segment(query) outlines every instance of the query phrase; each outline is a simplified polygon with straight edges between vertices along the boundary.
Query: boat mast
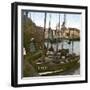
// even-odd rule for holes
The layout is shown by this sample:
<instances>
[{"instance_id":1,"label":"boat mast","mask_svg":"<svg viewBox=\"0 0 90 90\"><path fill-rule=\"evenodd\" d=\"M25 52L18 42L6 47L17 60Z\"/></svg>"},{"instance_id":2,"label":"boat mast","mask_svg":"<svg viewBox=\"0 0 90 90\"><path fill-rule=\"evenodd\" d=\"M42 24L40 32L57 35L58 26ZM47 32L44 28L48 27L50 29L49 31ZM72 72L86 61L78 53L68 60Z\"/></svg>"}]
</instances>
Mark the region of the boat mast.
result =
<instances>
[{"instance_id":1,"label":"boat mast","mask_svg":"<svg viewBox=\"0 0 90 90\"><path fill-rule=\"evenodd\" d=\"M59 36L60 24L60 15L59 13L59 18L58 29L56 25L57 38L57 41L56 52L58 52L58 42Z\"/></svg>"},{"instance_id":2,"label":"boat mast","mask_svg":"<svg viewBox=\"0 0 90 90\"><path fill-rule=\"evenodd\" d=\"M73 43L74 37L74 29L73 27L73 31L72 40L72 53L73 55L74 47L74 41Z\"/></svg>"},{"instance_id":3,"label":"boat mast","mask_svg":"<svg viewBox=\"0 0 90 90\"><path fill-rule=\"evenodd\" d=\"M49 25L48 34L48 39L47 50L49 48L49 44L51 31L51 14L49 14L49 19L50 17L49 21Z\"/></svg>"},{"instance_id":4,"label":"boat mast","mask_svg":"<svg viewBox=\"0 0 90 90\"><path fill-rule=\"evenodd\" d=\"M66 20L66 14L64 14L64 20L62 26L61 34L62 38L62 44L61 48L63 49L63 39L64 37L63 36L65 28Z\"/></svg>"},{"instance_id":5,"label":"boat mast","mask_svg":"<svg viewBox=\"0 0 90 90\"><path fill-rule=\"evenodd\" d=\"M47 16L47 13L45 12L45 17L44 17L44 35L43 35L43 40L44 40L43 44L44 43L43 45L43 49L45 49L45 31L46 31L46 16ZM44 50L44 51L46 51ZM44 53L46 53L44 52Z\"/></svg>"},{"instance_id":6,"label":"boat mast","mask_svg":"<svg viewBox=\"0 0 90 90\"><path fill-rule=\"evenodd\" d=\"M49 31L51 31L51 14L48 16L50 17L49 22Z\"/></svg>"},{"instance_id":7,"label":"boat mast","mask_svg":"<svg viewBox=\"0 0 90 90\"><path fill-rule=\"evenodd\" d=\"M60 33L59 35L60 29L60 13L59 15L59 26L58 35L58 39L59 37Z\"/></svg>"},{"instance_id":8,"label":"boat mast","mask_svg":"<svg viewBox=\"0 0 90 90\"><path fill-rule=\"evenodd\" d=\"M45 62L45 36L46 24L46 11L44 15L45 16L44 19L44 25L43 38L43 44L42 49L43 53L42 57L42 61Z\"/></svg>"},{"instance_id":9,"label":"boat mast","mask_svg":"<svg viewBox=\"0 0 90 90\"><path fill-rule=\"evenodd\" d=\"M44 27L43 38L45 44L45 38L46 26L46 19L47 13L45 11L44 17L45 15L44 20ZM43 46L44 48L44 45Z\"/></svg>"},{"instance_id":10,"label":"boat mast","mask_svg":"<svg viewBox=\"0 0 90 90\"><path fill-rule=\"evenodd\" d=\"M46 19L47 13L45 11L44 23L44 34L45 36L46 26Z\"/></svg>"},{"instance_id":11,"label":"boat mast","mask_svg":"<svg viewBox=\"0 0 90 90\"><path fill-rule=\"evenodd\" d=\"M58 32L57 28L58 26L56 24L56 54L58 51Z\"/></svg>"}]
</instances>

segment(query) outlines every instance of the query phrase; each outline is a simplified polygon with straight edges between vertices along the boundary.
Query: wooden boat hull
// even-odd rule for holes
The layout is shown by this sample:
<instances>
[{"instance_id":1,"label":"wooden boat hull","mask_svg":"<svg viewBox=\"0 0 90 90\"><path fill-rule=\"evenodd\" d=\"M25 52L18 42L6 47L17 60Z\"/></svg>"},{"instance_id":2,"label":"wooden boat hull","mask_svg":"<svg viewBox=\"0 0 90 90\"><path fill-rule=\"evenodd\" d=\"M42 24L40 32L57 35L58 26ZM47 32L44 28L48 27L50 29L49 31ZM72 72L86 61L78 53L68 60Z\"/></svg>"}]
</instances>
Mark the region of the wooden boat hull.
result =
<instances>
[{"instance_id":1,"label":"wooden boat hull","mask_svg":"<svg viewBox=\"0 0 90 90\"><path fill-rule=\"evenodd\" d=\"M64 73L67 73L71 70L75 70L75 69L80 67L80 65L79 58L75 59L77 58L74 59L69 61L70 62L61 63L61 62L57 64L52 62L48 63L44 63L36 65L35 64L35 68L39 75L42 76L56 75L62 75L63 74L64 76Z\"/></svg>"}]
</instances>

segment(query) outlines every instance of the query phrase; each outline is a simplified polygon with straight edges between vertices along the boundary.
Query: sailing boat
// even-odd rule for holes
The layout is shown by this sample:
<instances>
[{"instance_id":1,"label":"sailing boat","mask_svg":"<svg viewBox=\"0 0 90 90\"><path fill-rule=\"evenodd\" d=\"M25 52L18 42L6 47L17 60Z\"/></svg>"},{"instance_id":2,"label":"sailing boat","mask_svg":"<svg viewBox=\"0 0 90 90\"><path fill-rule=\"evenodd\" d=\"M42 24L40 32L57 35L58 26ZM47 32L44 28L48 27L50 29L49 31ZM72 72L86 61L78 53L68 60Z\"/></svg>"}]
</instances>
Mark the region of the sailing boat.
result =
<instances>
[{"instance_id":1,"label":"sailing boat","mask_svg":"<svg viewBox=\"0 0 90 90\"><path fill-rule=\"evenodd\" d=\"M67 72L67 74L70 70L74 69L73 70L79 67L80 65L80 56L75 54L76 53L73 53L74 48L73 50L73 48L74 44L72 39L72 54L69 54L69 49L64 49L64 42L63 44L64 40L63 35L65 28L66 30L65 24L65 20L66 14L64 14L64 21L62 25L61 29L60 28L60 14L59 17L59 30L62 30L60 31L62 32L61 35L62 35L61 38L62 43L62 47L59 51L58 46L58 39L55 40L57 40L56 45L56 51L52 50L49 49L49 47L50 41L47 45L47 52L50 51L52 51L52 55L50 54L46 55L45 58L45 62L43 63L38 63L37 64L38 60L34 63L36 64L35 66L36 70L40 76L56 75L61 75ZM50 15L49 28L48 32L51 36L52 35L51 32L51 17ZM56 29L57 33L58 33L57 28L56 26ZM58 38L58 36L59 34L56 34ZM52 47L52 42L51 44L51 49ZM50 39L48 36L49 40L50 40Z\"/></svg>"}]
</instances>

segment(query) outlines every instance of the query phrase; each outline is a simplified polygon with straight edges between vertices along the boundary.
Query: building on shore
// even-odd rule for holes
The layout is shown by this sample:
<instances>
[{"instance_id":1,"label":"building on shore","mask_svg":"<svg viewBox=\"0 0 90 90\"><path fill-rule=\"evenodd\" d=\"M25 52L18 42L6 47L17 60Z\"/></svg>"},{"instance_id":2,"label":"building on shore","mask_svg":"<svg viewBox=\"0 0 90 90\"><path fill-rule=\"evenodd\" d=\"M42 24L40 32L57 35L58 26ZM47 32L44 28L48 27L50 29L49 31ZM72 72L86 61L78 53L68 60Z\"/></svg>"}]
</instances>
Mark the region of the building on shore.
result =
<instances>
[{"instance_id":1,"label":"building on shore","mask_svg":"<svg viewBox=\"0 0 90 90\"><path fill-rule=\"evenodd\" d=\"M63 38L70 39L75 38L73 39L77 38L80 38L80 30L76 28L74 28L68 27L70 28L66 28L63 32ZM53 38L57 38L57 34L59 39L60 38L62 37L62 31L61 30L57 30L57 31L53 29L51 31L53 35ZM45 34L45 39L49 39L48 38L49 33L48 35L48 29L46 29Z\"/></svg>"}]
</instances>

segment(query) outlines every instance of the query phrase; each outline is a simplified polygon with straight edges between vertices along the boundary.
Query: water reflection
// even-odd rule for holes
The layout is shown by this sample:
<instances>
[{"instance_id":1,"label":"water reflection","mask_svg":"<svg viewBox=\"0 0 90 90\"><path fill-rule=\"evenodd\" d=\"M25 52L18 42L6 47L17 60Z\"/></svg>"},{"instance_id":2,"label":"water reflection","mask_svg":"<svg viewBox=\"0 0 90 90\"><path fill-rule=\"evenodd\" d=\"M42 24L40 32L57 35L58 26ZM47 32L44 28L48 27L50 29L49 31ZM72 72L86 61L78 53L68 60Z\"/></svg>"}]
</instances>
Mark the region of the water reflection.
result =
<instances>
[{"instance_id":1,"label":"water reflection","mask_svg":"<svg viewBox=\"0 0 90 90\"><path fill-rule=\"evenodd\" d=\"M64 40L63 43L61 42L58 43L58 49L62 49L62 43L63 45L64 50L65 49L69 49L69 53L72 54L72 41L71 43L67 43L69 42ZM77 54L75 55L80 55L80 41L73 41L73 53ZM73 69L70 71L63 73L63 75L68 75L66 74L73 75L79 75L80 73L80 67L78 67L78 68L73 70ZM52 46L54 50L55 51L56 51L57 43L53 43ZM52 47L51 46L51 43L47 42L45 42L46 48L48 43L48 48Z\"/></svg>"},{"instance_id":2,"label":"water reflection","mask_svg":"<svg viewBox=\"0 0 90 90\"><path fill-rule=\"evenodd\" d=\"M76 55L80 55L80 41L73 41L73 51ZM71 55L72 51L72 43L68 44L68 41L63 41L63 48L65 49L69 49L69 52ZM53 43L52 46L54 50L55 51L56 51L56 47L57 47L56 43ZM59 42L58 45L58 49L61 49L62 45L62 42ZM51 43L48 42L48 48L52 47L51 46ZM47 42L45 42L46 48L47 46Z\"/></svg>"}]
</instances>

